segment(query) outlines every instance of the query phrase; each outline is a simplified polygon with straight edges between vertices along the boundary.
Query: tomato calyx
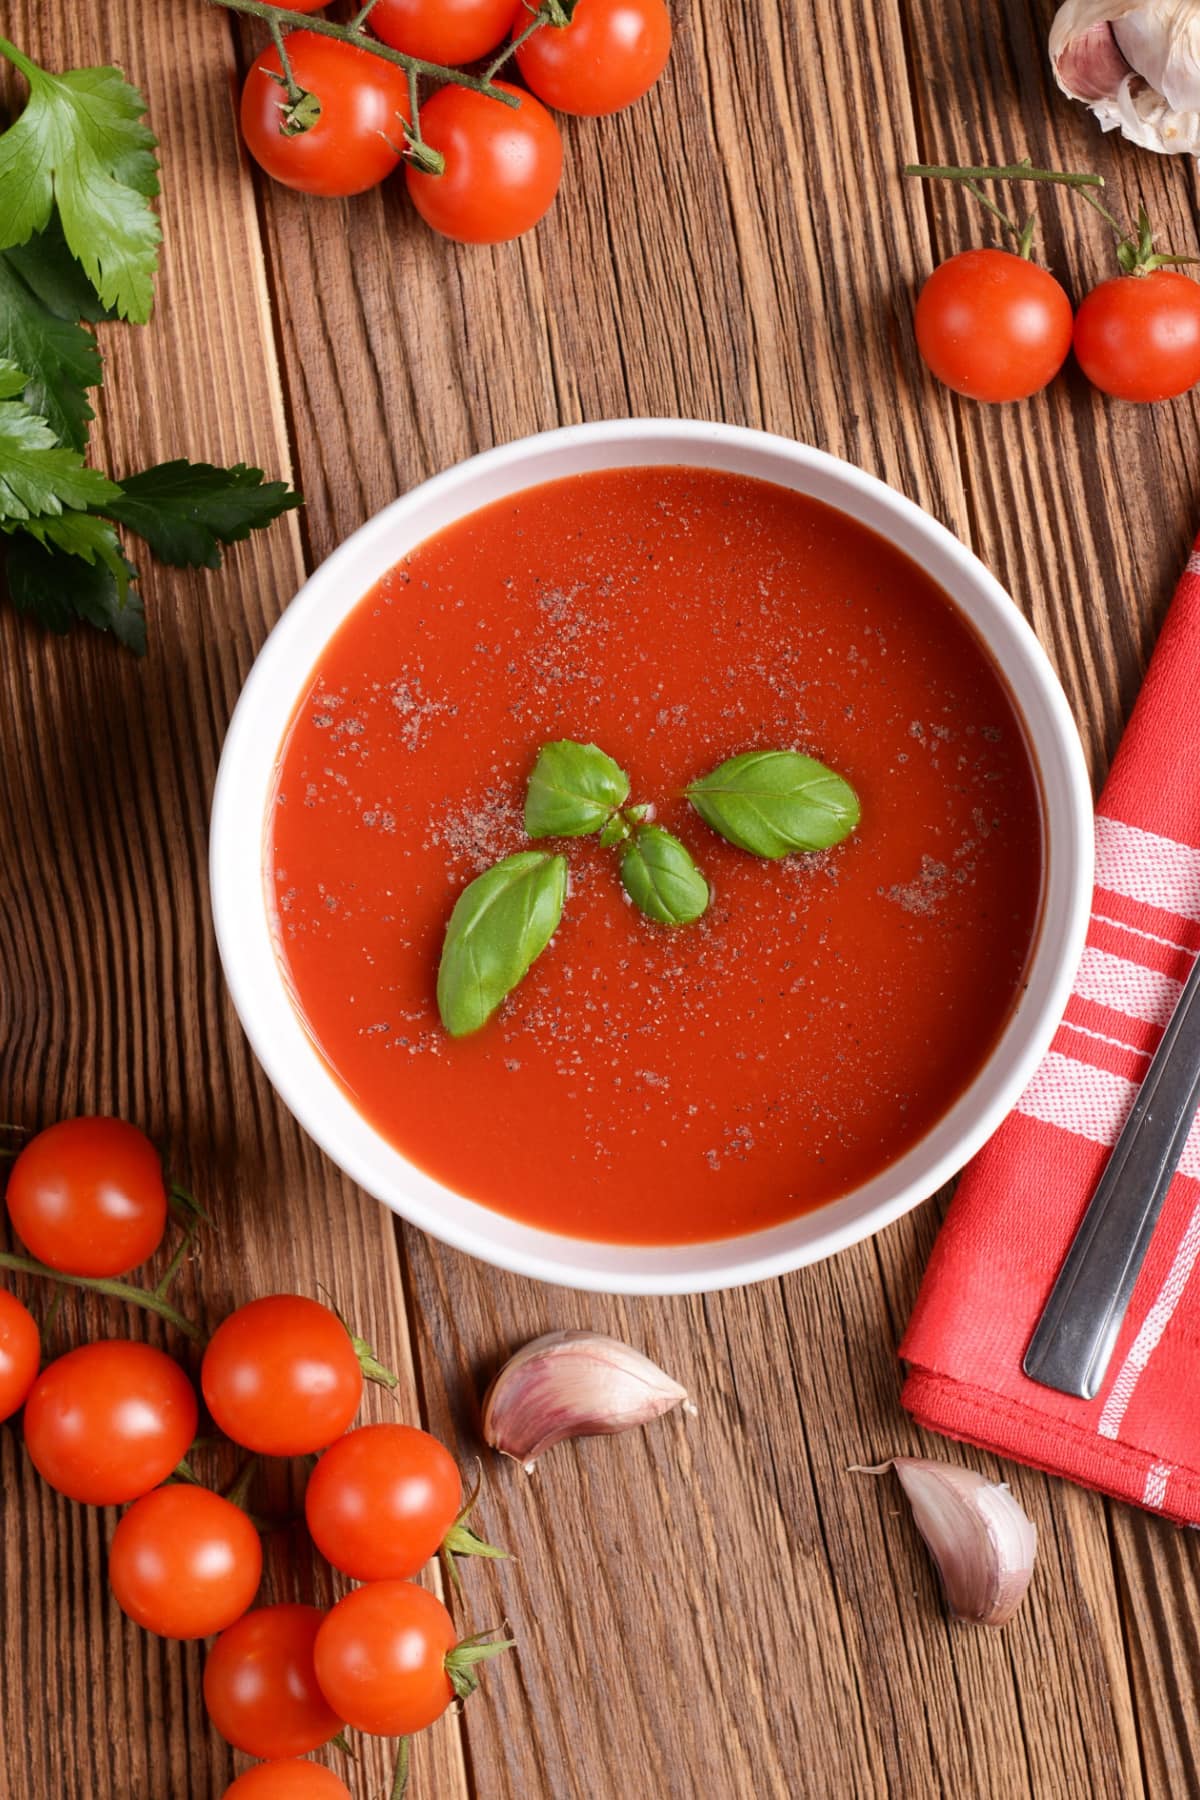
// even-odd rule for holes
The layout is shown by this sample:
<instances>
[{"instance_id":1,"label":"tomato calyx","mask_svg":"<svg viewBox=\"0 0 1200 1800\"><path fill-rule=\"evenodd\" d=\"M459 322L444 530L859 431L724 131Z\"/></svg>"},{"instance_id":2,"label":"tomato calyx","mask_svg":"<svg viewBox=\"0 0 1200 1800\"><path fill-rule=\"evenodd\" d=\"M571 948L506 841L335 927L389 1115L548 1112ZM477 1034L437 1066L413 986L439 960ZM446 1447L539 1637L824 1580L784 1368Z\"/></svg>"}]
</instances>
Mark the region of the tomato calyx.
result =
<instances>
[{"instance_id":1,"label":"tomato calyx","mask_svg":"<svg viewBox=\"0 0 1200 1800\"><path fill-rule=\"evenodd\" d=\"M495 1627L460 1641L444 1658L444 1667L458 1701L464 1701L479 1688L479 1677L476 1671L477 1665L493 1658L516 1646L516 1639L495 1639L495 1633L502 1627Z\"/></svg>"},{"instance_id":2,"label":"tomato calyx","mask_svg":"<svg viewBox=\"0 0 1200 1800\"><path fill-rule=\"evenodd\" d=\"M1123 274L1144 277L1162 268L1200 262L1200 257L1160 253L1154 250L1152 229L1146 209L1143 204L1139 209L1136 232L1120 238L1116 250L1117 261Z\"/></svg>"},{"instance_id":3,"label":"tomato calyx","mask_svg":"<svg viewBox=\"0 0 1200 1800\"><path fill-rule=\"evenodd\" d=\"M454 1591L461 1593L462 1585L455 1558L473 1556L506 1560L512 1560L511 1553L479 1536L466 1522L478 1501L482 1485L482 1467L477 1463L474 1483L454 1521L446 1533L439 1550L439 1559Z\"/></svg>"},{"instance_id":4,"label":"tomato calyx","mask_svg":"<svg viewBox=\"0 0 1200 1800\"><path fill-rule=\"evenodd\" d=\"M427 142L420 134L419 113L414 112L415 126L404 125L405 145L403 155L412 166L424 173L435 176L443 176L445 169L445 159L443 153ZM364 1376L368 1372L364 1365ZM362 1340L356 1340L356 1345Z\"/></svg>"}]
</instances>

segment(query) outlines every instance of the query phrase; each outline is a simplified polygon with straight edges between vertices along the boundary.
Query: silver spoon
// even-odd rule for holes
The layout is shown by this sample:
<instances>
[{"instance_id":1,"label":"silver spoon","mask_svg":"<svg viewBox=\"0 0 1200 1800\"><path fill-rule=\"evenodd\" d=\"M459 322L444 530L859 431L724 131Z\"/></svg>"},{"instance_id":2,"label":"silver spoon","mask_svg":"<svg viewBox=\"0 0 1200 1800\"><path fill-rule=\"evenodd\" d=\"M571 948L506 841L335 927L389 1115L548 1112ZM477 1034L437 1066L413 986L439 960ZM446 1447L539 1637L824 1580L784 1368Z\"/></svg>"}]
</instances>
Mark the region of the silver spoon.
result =
<instances>
[{"instance_id":1,"label":"silver spoon","mask_svg":"<svg viewBox=\"0 0 1200 1800\"><path fill-rule=\"evenodd\" d=\"M1029 1344L1023 1363L1025 1374L1042 1385L1086 1399L1094 1398L1102 1383L1167 1192L1186 1143L1200 1100L1200 959L1198 955L1129 1116L1108 1161Z\"/></svg>"}]
</instances>

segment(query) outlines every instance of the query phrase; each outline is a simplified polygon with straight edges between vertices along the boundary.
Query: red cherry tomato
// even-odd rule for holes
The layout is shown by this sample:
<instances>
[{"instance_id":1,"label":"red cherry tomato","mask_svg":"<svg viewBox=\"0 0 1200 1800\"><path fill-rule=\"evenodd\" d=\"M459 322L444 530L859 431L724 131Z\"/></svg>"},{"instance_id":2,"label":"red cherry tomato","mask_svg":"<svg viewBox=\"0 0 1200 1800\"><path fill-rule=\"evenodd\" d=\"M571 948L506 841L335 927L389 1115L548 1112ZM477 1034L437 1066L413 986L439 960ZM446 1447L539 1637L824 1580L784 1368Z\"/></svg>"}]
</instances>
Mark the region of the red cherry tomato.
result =
<instances>
[{"instance_id":1,"label":"red cherry tomato","mask_svg":"<svg viewBox=\"0 0 1200 1800\"><path fill-rule=\"evenodd\" d=\"M511 0L377 0L368 20L371 31L388 45L426 61L452 67L473 62L498 46L504 37L511 18Z\"/></svg>"},{"instance_id":2,"label":"red cherry tomato","mask_svg":"<svg viewBox=\"0 0 1200 1800\"><path fill-rule=\"evenodd\" d=\"M315 1639L315 1665L322 1692L341 1717L363 1731L384 1736L407 1735L427 1727L445 1711L455 1695L444 1661L457 1642L453 1621L443 1604L421 1587L407 1581L380 1581L349 1592L326 1616Z\"/></svg>"},{"instance_id":3,"label":"red cherry tomato","mask_svg":"<svg viewBox=\"0 0 1200 1800\"><path fill-rule=\"evenodd\" d=\"M564 27L545 24L518 49L516 59L521 73L531 90L549 106L571 114L597 116L614 113L642 97L659 78L668 60L672 38L670 17L663 0L579 0L570 23ZM514 38L528 26L532 14L522 0L511 23Z\"/></svg>"},{"instance_id":4,"label":"red cherry tomato","mask_svg":"<svg viewBox=\"0 0 1200 1800\"><path fill-rule=\"evenodd\" d=\"M342 1718L332 1710L318 1685L312 1652L323 1616L317 1607L286 1604L266 1607L247 1613L218 1637L208 1657L203 1680L204 1701L215 1728L232 1745L264 1760L298 1757L325 1744L341 1730Z\"/></svg>"},{"instance_id":5,"label":"red cherry tomato","mask_svg":"<svg viewBox=\"0 0 1200 1800\"><path fill-rule=\"evenodd\" d=\"M300 1296L280 1295L254 1300L231 1314L214 1333L202 1362L201 1381L205 1402L218 1428L243 1447L268 1455L297 1456L321 1450L346 1431L361 1403L363 1378L352 1340L336 1314L320 1303Z\"/></svg>"},{"instance_id":6,"label":"red cherry tomato","mask_svg":"<svg viewBox=\"0 0 1200 1800\"><path fill-rule=\"evenodd\" d=\"M335 1773L322 1765L306 1761L286 1760L259 1764L242 1775L225 1790L223 1800L351 1800L350 1790Z\"/></svg>"},{"instance_id":7,"label":"red cherry tomato","mask_svg":"<svg viewBox=\"0 0 1200 1800\"><path fill-rule=\"evenodd\" d=\"M281 64L274 45L261 52L248 72L241 99L241 127L248 150L265 172L284 185L317 195L340 196L355 194L377 185L398 165L405 146L404 123L411 118L405 71L357 47L303 30L290 33L285 44L295 80L320 106L315 122L289 133L286 89L280 85Z\"/></svg>"},{"instance_id":8,"label":"red cherry tomato","mask_svg":"<svg viewBox=\"0 0 1200 1800\"><path fill-rule=\"evenodd\" d=\"M140 1130L116 1118L83 1117L57 1123L34 1137L16 1158L9 1177L6 1198L12 1224L30 1253L54 1269L77 1275L110 1277L125 1274L152 1256L162 1239L167 1218L167 1195L159 1153Z\"/></svg>"},{"instance_id":9,"label":"red cherry tomato","mask_svg":"<svg viewBox=\"0 0 1200 1800\"><path fill-rule=\"evenodd\" d=\"M550 208L559 187L562 165L562 142L552 117L536 99L502 81L495 86L520 98L515 110L472 90L449 86L440 89L420 111L424 139L445 156L444 172L435 176L407 164L406 179L413 202L427 223L446 236L465 243L493 243L515 238L534 226Z\"/></svg>"},{"instance_id":10,"label":"red cherry tomato","mask_svg":"<svg viewBox=\"0 0 1200 1800\"><path fill-rule=\"evenodd\" d=\"M407 1425L390 1423L362 1426L331 1445L311 1474L304 1499L308 1529L319 1551L336 1568L358 1580L401 1579L415 1575L436 1553L455 1521L462 1504L461 1476L451 1454L428 1433Z\"/></svg>"},{"instance_id":11,"label":"red cherry tomato","mask_svg":"<svg viewBox=\"0 0 1200 1800\"><path fill-rule=\"evenodd\" d=\"M963 251L935 269L921 291L916 310L916 336L921 355L933 374L944 384L967 397L993 402L1015 401L1041 391L1059 371L1071 346L1072 309L1064 289L1049 273L1015 254L993 249Z\"/></svg>"},{"instance_id":12,"label":"red cherry tomato","mask_svg":"<svg viewBox=\"0 0 1200 1800\"><path fill-rule=\"evenodd\" d=\"M1074 326L1074 347L1077 360L1089 380L1105 394L1128 401L1151 402L1179 396L1200 381L1200 284L1176 270L1158 269L1149 273L1118 276L1097 286L1082 301Z\"/></svg>"},{"instance_id":13,"label":"red cherry tomato","mask_svg":"<svg viewBox=\"0 0 1200 1800\"><path fill-rule=\"evenodd\" d=\"M34 1319L25 1306L11 1293L0 1289L0 1422L17 1412L24 1403L37 1377L40 1354L40 1334Z\"/></svg>"},{"instance_id":14,"label":"red cherry tomato","mask_svg":"<svg viewBox=\"0 0 1200 1800\"><path fill-rule=\"evenodd\" d=\"M26 1401L24 1425L25 1444L36 1469L51 1486L71 1499L95 1505L121 1504L136 1499L162 1483L186 1453L196 1433L198 1409L194 1392L184 1372L165 1353L142 1343L106 1339L77 1348L52 1362L37 1379Z\"/></svg>"},{"instance_id":15,"label":"red cherry tomato","mask_svg":"<svg viewBox=\"0 0 1200 1800\"><path fill-rule=\"evenodd\" d=\"M180 1484L160 1488L139 1499L120 1519L109 1552L109 1583L121 1609L138 1624L161 1637L198 1640L224 1630L249 1609L261 1580L262 1554L259 1536L244 1510L203 1487Z\"/></svg>"}]
</instances>

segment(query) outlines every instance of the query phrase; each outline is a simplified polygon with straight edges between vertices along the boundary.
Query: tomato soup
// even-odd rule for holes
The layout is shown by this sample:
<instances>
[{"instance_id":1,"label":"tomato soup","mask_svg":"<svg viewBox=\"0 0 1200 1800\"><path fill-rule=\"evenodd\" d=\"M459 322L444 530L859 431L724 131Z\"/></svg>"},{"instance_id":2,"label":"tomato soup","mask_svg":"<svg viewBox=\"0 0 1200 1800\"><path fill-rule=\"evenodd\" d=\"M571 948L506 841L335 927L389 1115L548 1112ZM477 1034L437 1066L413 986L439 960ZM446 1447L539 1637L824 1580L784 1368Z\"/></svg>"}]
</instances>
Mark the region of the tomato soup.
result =
<instances>
[{"instance_id":1,"label":"tomato soup","mask_svg":"<svg viewBox=\"0 0 1200 1800\"><path fill-rule=\"evenodd\" d=\"M583 474L531 489L473 514L409 553L360 603L324 651L283 743L268 823L268 880L279 958L311 1039L359 1111L386 1139L445 1186L532 1225L585 1238L650 1245L720 1238L772 1225L828 1202L878 1173L926 1134L980 1070L1015 1004L1036 932L1043 864L1039 787L1020 723L996 668L939 588L897 549L843 514L770 483L675 466ZM446 923L457 895L481 870L522 847L524 787L541 744L563 737L598 744L631 775L632 795L684 841L712 884L711 907L699 923L673 929L650 923L623 896L613 853L591 838L551 844L569 858L570 897L554 939L495 1017L477 1035L452 1041L439 1023L434 987ZM800 749L838 770L859 793L861 825L836 849L763 862L716 837L681 797L688 781L752 748Z\"/></svg>"}]
</instances>

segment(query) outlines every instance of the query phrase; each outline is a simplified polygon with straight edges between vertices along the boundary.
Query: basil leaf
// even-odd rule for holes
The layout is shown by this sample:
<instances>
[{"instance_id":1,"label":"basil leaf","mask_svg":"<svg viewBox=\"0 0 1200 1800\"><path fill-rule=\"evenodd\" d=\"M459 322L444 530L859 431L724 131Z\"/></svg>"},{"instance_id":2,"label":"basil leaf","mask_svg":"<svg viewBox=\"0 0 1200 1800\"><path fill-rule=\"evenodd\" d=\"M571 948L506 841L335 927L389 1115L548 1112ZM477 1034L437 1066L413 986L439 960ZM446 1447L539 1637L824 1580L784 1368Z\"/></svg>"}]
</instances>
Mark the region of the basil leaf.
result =
<instances>
[{"instance_id":1,"label":"basil leaf","mask_svg":"<svg viewBox=\"0 0 1200 1800\"><path fill-rule=\"evenodd\" d=\"M761 750L735 756L689 786L685 794L707 825L733 844L757 856L778 860L791 852L820 850L840 842L858 825L860 812L857 796L846 780L814 759L791 751Z\"/></svg>"},{"instance_id":2,"label":"basil leaf","mask_svg":"<svg viewBox=\"0 0 1200 1800\"><path fill-rule=\"evenodd\" d=\"M710 894L707 882L684 845L670 833L658 826L639 826L621 855L620 872L622 883L633 901L648 918L662 925L677 926L693 923L703 915L709 903Z\"/></svg>"},{"instance_id":3,"label":"basil leaf","mask_svg":"<svg viewBox=\"0 0 1200 1800\"><path fill-rule=\"evenodd\" d=\"M442 1023L451 1036L460 1037L478 1031L520 981L547 945L560 920L566 896L567 865L564 856L532 851L512 854L472 881L458 898L448 924L437 980L437 1000Z\"/></svg>"},{"instance_id":4,"label":"basil leaf","mask_svg":"<svg viewBox=\"0 0 1200 1800\"><path fill-rule=\"evenodd\" d=\"M630 786L628 778L615 762L595 745L562 740L543 745L529 780L524 815L525 828L530 837L587 835L601 829L628 797Z\"/></svg>"}]
</instances>

